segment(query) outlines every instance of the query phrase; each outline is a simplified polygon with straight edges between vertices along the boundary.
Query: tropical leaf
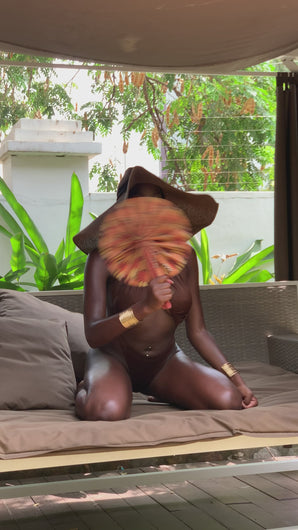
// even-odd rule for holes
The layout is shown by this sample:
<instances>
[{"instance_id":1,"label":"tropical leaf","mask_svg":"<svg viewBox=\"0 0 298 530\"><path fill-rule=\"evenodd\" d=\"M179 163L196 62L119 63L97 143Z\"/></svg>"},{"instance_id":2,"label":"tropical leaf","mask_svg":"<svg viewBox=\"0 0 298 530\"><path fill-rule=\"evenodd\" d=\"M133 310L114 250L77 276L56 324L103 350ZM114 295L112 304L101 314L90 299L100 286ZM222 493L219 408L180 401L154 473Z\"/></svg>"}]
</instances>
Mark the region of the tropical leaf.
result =
<instances>
[{"instance_id":1,"label":"tropical leaf","mask_svg":"<svg viewBox=\"0 0 298 530\"><path fill-rule=\"evenodd\" d=\"M40 253L34 249L35 248L29 247L25 242L25 248L34 265L34 266L38 266L40 257Z\"/></svg>"},{"instance_id":2,"label":"tropical leaf","mask_svg":"<svg viewBox=\"0 0 298 530\"><path fill-rule=\"evenodd\" d=\"M25 233L21 227L14 218L2 204L0 202L0 216L1 216L5 223L11 231L12 232L8 232L5 228L1 226L0 229L3 234L10 238L11 237L16 234L21 232ZM24 239L26 244L30 247L34 247L32 243L28 237L24 234Z\"/></svg>"},{"instance_id":3,"label":"tropical leaf","mask_svg":"<svg viewBox=\"0 0 298 530\"><path fill-rule=\"evenodd\" d=\"M238 256L232 268L229 272L229 274L230 274L240 267L243 264L254 254L260 251L261 249L261 244L262 240L260 239L256 239L252 244L242 255Z\"/></svg>"},{"instance_id":4,"label":"tropical leaf","mask_svg":"<svg viewBox=\"0 0 298 530\"><path fill-rule=\"evenodd\" d=\"M44 240L32 219L21 204L17 200L13 193L8 187L2 178L0 176L0 190L2 194L22 224L27 233L31 239L34 245L39 252L48 252L47 246Z\"/></svg>"},{"instance_id":5,"label":"tropical leaf","mask_svg":"<svg viewBox=\"0 0 298 530\"><path fill-rule=\"evenodd\" d=\"M12 237L11 237L10 241L12 250L12 253L10 261L11 271L19 271L24 269L26 265L26 259L23 233L19 233Z\"/></svg>"},{"instance_id":6,"label":"tropical leaf","mask_svg":"<svg viewBox=\"0 0 298 530\"><path fill-rule=\"evenodd\" d=\"M11 269L8 273L5 274L4 279L5 280L8 282L12 282L19 278L22 274L26 273L29 269L30 268L25 268L21 270L12 271Z\"/></svg>"},{"instance_id":7,"label":"tropical leaf","mask_svg":"<svg viewBox=\"0 0 298 530\"><path fill-rule=\"evenodd\" d=\"M73 241L73 236L78 233L80 229L83 209L84 199L80 182L76 174L73 173L71 181L71 187L70 200L69 213L66 231L65 252L65 257L68 257L72 253L75 248L75 244Z\"/></svg>"},{"instance_id":8,"label":"tropical leaf","mask_svg":"<svg viewBox=\"0 0 298 530\"><path fill-rule=\"evenodd\" d=\"M0 214L8 228L0 225L0 232L10 239L12 248L10 277L1 279L1 286L6 281L6 286L19 285L36 288L40 290L50 290L58 280L63 288L72 289L79 289L83 288L85 263L87 256L81 251L75 248L72 238L80 229L83 205L83 197L80 183L78 177L72 174L69 213L66 231L66 242L62 240L54 256L48 252L47 246L30 217L14 196L2 179L0 179L0 191L23 225L24 230L7 209L0 203ZM30 267L35 267L34 282L21 282L20 277L28 271ZM31 236L32 242L28 237L25 231ZM27 253L31 261L27 261L26 254Z\"/></svg>"},{"instance_id":9,"label":"tropical leaf","mask_svg":"<svg viewBox=\"0 0 298 530\"><path fill-rule=\"evenodd\" d=\"M272 279L275 276L267 270L263 270L257 269L256 270L252 270L241 276L238 279L235 283L246 283L250 282L254 283L259 282L266 282Z\"/></svg>"},{"instance_id":10,"label":"tropical leaf","mask_svg":"<svg viewBox=\"0 0 298 530\"><path fill-rule=\"evenodd\" d=\"M57 265L56 260L54 255L50 254L41 254L39 264L34 274L34 278L37 286L39 290L50 290L57 278Z\"/></svg>"},{"instance_id":11,"label":"tropical leaf","mask_svg":"<svg viewBox=\"0 0 298 530\"><path fill-rule=\"evenodd\" d=\"M202 267L203 283L208 285L209 280L212 276L212 267L210 259L209 246L208 238L206 230L202 229L200 233L201 243L194 237L191 238L190 241L191 246L193 247L199 260L200 260Z\"/></svg>"},{"instance_id":12,"label":"tropical leaf","mask_svg":"<svg viewBox=\"0 0 298 530\"><path fill-rule=\"evenodd\" d=\"M59 263L58 264L58 272L61 273L68 273L78 267L85 266L87 255L82 252L83 251L78 250L76 251L75 251L69 256L63 260Z\"/></svg>"},{"instance_id":13,"label":"tropical leaf","mask_svg":"<svg viewBox=\"0 0 298 530\"><path fill-rule=\"evenodd\" d=\"M84 286L84 281L83 279L81 280L73 281L52 287L51 290L79 290L83 288Z\"/></svg>"},{"instance_id":14,"label":"tropical leaf","mask_svg":"<svg viewBox=\"0 0 298 530\"><path fill-rule=\"evenodd\" d=\"M63 260L65 249L65 242L63 238L55 254L55 256L57 264L59 264Z\"/></svg>"},{"instance_id":15,"label":"tropical leaf","mask_svg":"<svg viewBox=\"0 0 298 530\"><path fill-rule=\"evenodd\" d=\"M209 248L207 232L204 228L201 232L201 245L195 237L191 238L190 243L194 249L198 258L202 265L204 284L213 284L217 283L224 284L252 282L265 282L275 277L272 273L264 269L265 265L274 263L274 246L272 245L261 251L261 239L256 239L248 249L241 255L237 258L232 268L227 272L225 276L216 274L212 270L212 266L209 254Z\"/></svg>"},{"instance_id":16,"label":"tropical leaf","mask_svg":"<svg viewBox=\"0 0 298 530\"><path fill-rule=\"evenodd\" d=\"M0 233L1 233L7 237L10 238L14 235L2 226L0 226Z\"/></svg>"},{"instance_id":17,"label":"tropical leaf","mask_svg":"<svg viewBox=\"0 0 298 530\"><path fill-rule=\"evenodd\" d=\"M192 247L193 247L200 262L202 262L201 250L201 246L199 242L195 236L194 236L190 239L190 243Z\"/></svg>"},{"instance_id":18,"label":"tropical leaf","mask_svg":"<svg viewBox=\"0 0 298 530\"><path fill-rule=\"evenodd\" d=\"M25 291L20 285L6 281L4 278L0 278L0 285L1 289L8 289L18 291Z\"/></svg>"},{"instance_id":19,"label":"tropical leaf","mask_svg":"<svg viewBox=\"0 0 298 530\"><path fill-rule=\"evenodd\" d=\"M203 280L204 284L208 284L210 279L212 275L212 267L210 259L209 247L209 243L206 230L202 229L200 233L201 235L201 244L202 260L202 264Z\"/></svg>"},{"instance_id":20,"label":"tropical leaf","mask_svg":"<svg viewBox=\"0 0 298 530\"><path fill-rule=\"evenodd\" d=\"M253 256L249 259L235 271L224 278L222 284L232 283L236 283L239 279L239 278L252 269L258 266L262 263L264 259L271 255L272 255L274 248L273 244ZM269 258L272 259L274 258Z\"/></svg>"}]
</instances>

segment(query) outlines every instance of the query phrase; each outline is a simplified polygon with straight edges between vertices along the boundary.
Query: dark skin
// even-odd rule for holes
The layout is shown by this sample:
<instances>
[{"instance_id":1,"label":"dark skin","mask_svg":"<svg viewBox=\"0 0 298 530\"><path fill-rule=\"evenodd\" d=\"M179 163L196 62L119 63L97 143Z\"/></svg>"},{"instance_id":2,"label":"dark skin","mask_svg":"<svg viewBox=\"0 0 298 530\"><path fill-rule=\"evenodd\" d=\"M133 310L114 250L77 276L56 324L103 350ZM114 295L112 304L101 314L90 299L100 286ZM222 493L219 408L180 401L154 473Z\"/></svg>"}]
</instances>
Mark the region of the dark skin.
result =
<instances>
[{"instance_id":1,"label":"dark skin","mask_svg":"<svg viewBox=\"0 0 298 530\"><path fill-rule=\"evenodd\" d=\"M197 259L193 250L186 265L179 275L171 279L166 276L156 278L145 288L131 287L111 277L98 251L94 250L88 257L85 274L85 305L84 312L86 337L91 348L88 355L86 373L84 379L79 386L76 401L76 412L79 418L86 420L120 420L130 417L133 391L143 392L157 400L170 403L185 409L237 409L255 407L258 401L238 373L229 379L220 368L227 360L207 330L205 324L199 295ZM193 361L181 351L175 343L174 335L177 325L184 319L188 338L193 346L208 363L210 368ZM132 328L124 328L119 319L119 313L131 307L136 317L140 322ZM160 196L159 189L151 185L138 185L131 196ZM162 305L171 300L172 308L164 310Z\"/></svg>"}]
</instances>

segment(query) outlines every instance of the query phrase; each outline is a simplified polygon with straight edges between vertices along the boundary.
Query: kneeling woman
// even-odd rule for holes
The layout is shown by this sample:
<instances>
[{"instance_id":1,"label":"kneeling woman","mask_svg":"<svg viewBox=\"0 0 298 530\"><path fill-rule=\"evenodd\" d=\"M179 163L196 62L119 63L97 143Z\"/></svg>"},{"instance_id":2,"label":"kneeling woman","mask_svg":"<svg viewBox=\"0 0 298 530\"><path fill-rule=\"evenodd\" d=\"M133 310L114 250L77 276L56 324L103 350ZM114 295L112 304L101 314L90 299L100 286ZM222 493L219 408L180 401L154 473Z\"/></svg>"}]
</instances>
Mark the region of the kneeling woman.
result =
<instances>
[{"instance_id":1,"label":"kneeling woman","mask_svg":"<svg viewBox=\"0 0 298 530\"><path fill-rule=\"evenodd\" d=\"M153 279L147 287L132 287L110 275L104 262L97 249L99 229L106 212L74 238L79 248L88 253L85 274L85 305L84 312L86 337L91 347L88 356L85 377L79 386L76 401L76 411L79 418L86 420L120 420L130 417L133 390L186 409L238 409L257 406L257 400L242 379L240 375L229 363L205 327L199 293L197 260L193 250L186 265L180 273L170 280L166 275ZM185 211L191 223L193 234L212 222L216 214L217 204L210 196L191 194L176 189L140 167L128 169L118 187L117 202L129 197L145 196L166 198ZM193 361L183 353L175 342L175 329L184 320L188 338L193 346L211 367ZM171 304L171 309L162 309L169 300Z\"/></svg>"}]
</instances>

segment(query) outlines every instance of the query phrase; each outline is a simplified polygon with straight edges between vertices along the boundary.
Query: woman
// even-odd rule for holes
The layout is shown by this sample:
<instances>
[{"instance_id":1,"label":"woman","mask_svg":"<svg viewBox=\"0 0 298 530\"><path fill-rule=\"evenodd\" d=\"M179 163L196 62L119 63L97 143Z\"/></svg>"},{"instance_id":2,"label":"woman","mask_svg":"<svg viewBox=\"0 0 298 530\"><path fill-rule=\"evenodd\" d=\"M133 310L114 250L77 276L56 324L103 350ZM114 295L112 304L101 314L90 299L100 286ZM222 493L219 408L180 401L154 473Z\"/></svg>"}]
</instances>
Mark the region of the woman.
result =
<instances>
[{"instance_id":1,"label":"woman","mask_svg":"<svg viewBox=\"0 0 298 530\"><path fill-rule=\"evenodd\" d=\"M156 400L167 402L186 409L238 409L257 406L257 400L234 368L227 360L206 329L199 296L197 260L193 250L186 265L180 273L170 280L167 276L161 276L151 281L148 287L133 287L117 280L109 274L105 263L97 249L98 236L102 220L112 207L74 238L77 245L88 254L85 273L85 303L84 312L86 337L91 347L88 356L85 377L79 386L76 401L76 411L79 418L86 420L121 420L130 416L133 391L139 391ZM181 208L188 216L194 233L211 223L216 214L217 204L210 196L190 194L175 189L140 167L128 169L118 187L117 202L128 197L155 196L170 200ZM175 342L174 334L177 325L184 320L188 337L193 346L208 363L210 368L193 361L183 353ZM163 309L164 304L171 300L171 309Z\"/></svg>"}]
</instances>

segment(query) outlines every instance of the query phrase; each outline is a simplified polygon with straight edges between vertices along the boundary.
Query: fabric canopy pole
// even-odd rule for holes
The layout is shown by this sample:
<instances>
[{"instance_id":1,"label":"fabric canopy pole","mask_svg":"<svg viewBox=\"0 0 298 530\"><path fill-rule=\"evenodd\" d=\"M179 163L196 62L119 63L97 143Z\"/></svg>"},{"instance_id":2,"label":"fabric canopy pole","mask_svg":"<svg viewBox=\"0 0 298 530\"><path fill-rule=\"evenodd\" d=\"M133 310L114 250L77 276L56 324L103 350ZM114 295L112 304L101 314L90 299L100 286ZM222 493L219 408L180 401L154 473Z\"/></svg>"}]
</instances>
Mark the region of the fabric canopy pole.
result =
<instances>
[{"instance_id":1,"label":"fabric canopy pole","mask_svg":"<svg viewBox=\"0 0 298 530\"><path fill-rule=\"evenodd\" d=\"M274 215L275 235L275 280L298 280L298 156L298 74L285 74L277 75L277 111L275 165L275 211Z\"/></svg>"}]
</instances>

